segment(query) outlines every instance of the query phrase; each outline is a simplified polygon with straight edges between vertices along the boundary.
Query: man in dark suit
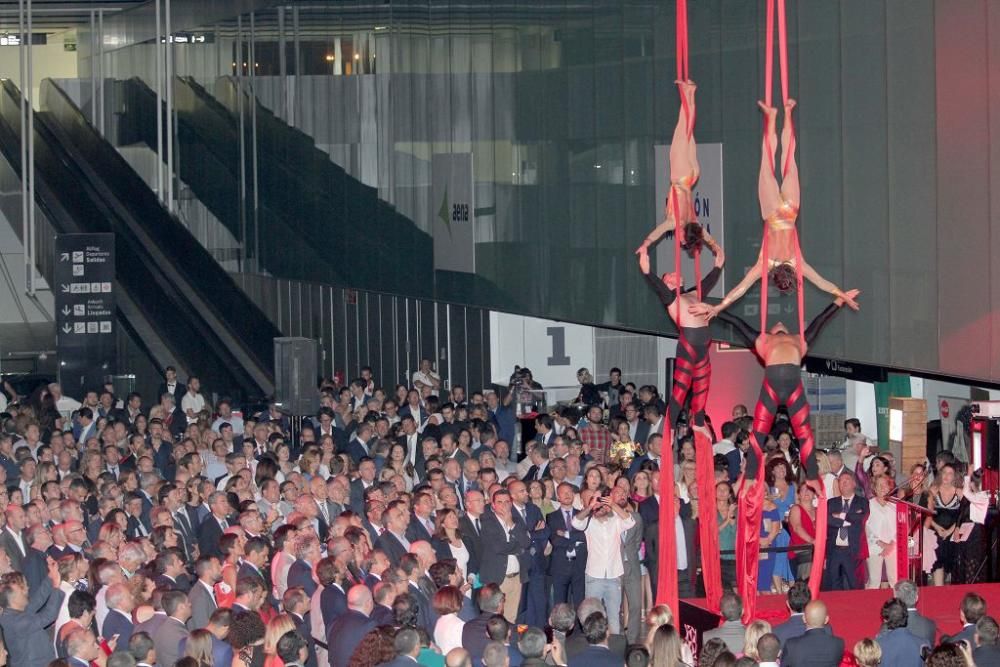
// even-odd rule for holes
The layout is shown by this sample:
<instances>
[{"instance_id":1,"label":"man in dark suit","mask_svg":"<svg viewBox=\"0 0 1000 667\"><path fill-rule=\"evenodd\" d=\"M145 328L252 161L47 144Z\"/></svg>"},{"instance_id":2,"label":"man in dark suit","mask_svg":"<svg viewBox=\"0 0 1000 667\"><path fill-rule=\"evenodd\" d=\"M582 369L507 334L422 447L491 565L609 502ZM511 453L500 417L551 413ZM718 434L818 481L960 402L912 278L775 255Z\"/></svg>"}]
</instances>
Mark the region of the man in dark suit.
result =
<instances>
[{"instance_id":1,"label":"man in dark suit","mask_svg":"<svg viewBox=\"0 0 1000 667\"><path fill-rule=\"evenodd\" d=\"M575 512L573 505L575 493L574 486L564 482L556 490L559 506L557 510L548 514L546 520L549 530L552 549L550 556L548 573L552 581L554 604L568 602L574 606L579 605L585 597L585 573L587 558L587 545L585 533L571 526L571 522Z\"/></svg>"},{"instance_id":2,"label":"man in dark suit","mask_svg":"<svg viewBox=\"0 0 1000 667\"><path fill-rule=\"evenodd\" d=\"M541 511L536 505L530 502L526 484L522 481L514 481L507 486L513 502L512 514L528 533L531 540L529 551L530 562L529 577L522 588L522 592L518 619L521 623L536 627L543 627L547 621L547 602L548 598L547 575L548 564L545 550L549 540L549 530Z\"/></svg>"},{"instance_id":3,"label":"man in dark suit","mask_svg":"<svg viewBox=\"0 0 1000 667\"><path fill-rule=\"evenodd\" d=\"M366 490L376 484L375 480L376 476L376 466L373 459L366 457L359 465L358 469L359 477L351 481L350 486L350 505L352 510L359 515L363 515L364 505L365 500L364 495Z\"/></svg>"},{"instance_id":4,"label":"man in dark suit","mask_svg":"<svg viewBox=\"0 0 1000 667\"><path fill-rule=\"evenodd\" d=\"M491 546L482 550L480 566L480 580L483 584L494 583L498 585L505 596L505 606L503 614L510 622L516 621L521 595L521 586L527 579L531 564L531 557L529 552L531 545L531 537L523 523L513 517L513 507L510 492L502 489L493 493L492 512L483 514L481 518L482 532L482 544Z\"/></svg>"},{"instance_id":5,"label":"man in dark suit","mask_svg":"<svg viewBox=\"0 0 1000 667\"><path fill-rule=\"evenodd\" d=\"M106 595L106 601L108 609L101 631L101 636L109 640L117 636L118 640L116 651L127 650L129 640L133 631L133 626L131 614L135 605L132 595L126 584L122 583L109 585Z\"/></svg>"},{"instance_id":6,"label":"man in dark suit","mask_svg":"<svg viewBox=\"0 0 1000 667\"><path fill-rule=\"evenodd\" d=\"M977 666L986 667L996 667L1000 666L1000 628L995 620L988 616L983 616L976 624L975 638L976 646L973 653L973 661Z\"/></svg>"},{"instance_id":7,"label":"man in dark suit","mask_svg":"<svg viewBox=\"0 0 1000 667\"><path fill-rule=\"evenodd\" d=\"M781 660L782 667L836 667L840 664L844 650L844 641L827 632L826 627L829 621L826 605L822 601L814 600L806 606L804 616L807 630L802 636L791 638L784 644Z\"/></svg>"},{"instance_id":8,"label":"man in dark suit","mask_svg":"<svg viewBox=\"0 0 1000 667\"><path fill-rule=\"evenodd\" d=\"M417 663L417 656L419 656L421 649L420 637L417 631L411 628L403 628L397 632L394 643L394 647L398 656L393 660L384 664L383 667L414 667Z\"/></svg>"},{"instance_id":9,"label":"man in dark suit","mask_svg":"<svg viewBox=\"0 0 1000 667\"><path fill-rule=\"evenodd\" d=\"M584 622L595 613L605 614L604 602L598 598L585 598L576 609L576 629L566 638L565 645L566 657L571 660L586 651L591 645L582 629ZM612 655L623 661L627 647L627 638L621 634L609 634L607 639L606 644Z\"/></svg>"},{"instance_id":10,"label":"man in dark suit","mask_svg":"<svg viewBox=\"0 0 1000 667\"><path fill-rule=\"evenodd\" d=\"M188 621L188 629L192 631L206 627L212 614L218 607L214 592L214 586L221 578L221 567L218 559L209 555L203 555L195 562L195 572L198 578L192 587L188 595L191 606L191 615Z\"/></svg>"},{"instance_id":11,"label":"man in dark suit","mask_svg":"<svg viewBox=\"0 0 1000 667\"><path fill-rule=\"evenodd\" d=\"M347 597L348 611L329 625L327 632L327 639L330 667L349 667L351 657L355 649L362 639L368 632L376 627L370 616L374 606L374 602L371 591L365 585L356 585L349 590Z\"/></svg>"},{"instance_id":12,"label":"man in dark suit","mask_svg":"<svg viewBox=\"0 0 1000 667\"><path fill-rule=\"evenodd\" d=\"M205 628L211 635L213 665L231 665L233 657L233 650L231 645L222 638L227 636L232 623L233 611L227 608L216 609L211 616L208 624ZM184 655L188 637L180 641L179 649L180 655Z\"/></svg>"},{"instance_id":13,"label":"man in dark suit","mask_svg":"<svg viewBox=\"0 0 1000 667\"><path fill-rule=\"evenodd\" d=\"M811 592L806 583L802 582L796 582L788 589L786 604L790 612L790 616L788 620L774 627L772 631L778 638L783 646L789 639L803 635L807 631L804 619L804 611L806 606L811 600Z\"/></svg>"},{"instance_id":14,"label":"man in dark suit","mask_svg":"<svg viewBox=\"0 0 1000 667\"><path fill-rule=\"evenodd\" d=\"M157 398L161 397L165 394L170 394L174 399L175 403L179 405L181 399L187 390L186 384L178 381L176 370L172 365L165 368L165 381L160 383L157 393Z\"/></svg>"},{"instance_id":15,"label":"man in dark suit","mask_svg":"<svg viewBox=\"0 0 1000 667\"><path fill-rule=\"evenodd\" d=\"M649 574L652 590L656 590L658 579L658 556L659 550L658 546L659 532L659 471L650 471L651 495L639 503L638 511L643 523L645 547L645 565Z\"/></svg>"},{"instance_id":16,"label":"man in dark suit","mask_svg":"<svg viewBox=\"0 0 1000 667\"><path fill-rule=\"evenodd\" d=\"M869 511L868 501L863 497L855 494L857 482L854 473L845 472L838 477L838 485L841 496L827 500L827 556L825 576L826 584L825 588L831 590L852 590L860 587L857 576L857 572L862 560L862 544L865 539L864 527Z\"/></svg>"},{"instance_id":17,"label":"man in dark suit","mask_svg":"<svg viewBox=\"0 0 1000 667\"><path fill-rule=\"evenodd\" d=\"M45 628L56 620L64 595L58 588L60 581L57 565L53 563L49 569L49 576L29 595L27 584L22 575L15 573L6 576L4 585L0 587L0 625L9 655L9 662L13 665L44 665L56 658L52 640Z\"/></svg>"},{"instance_id":18,"label":"man in dark suit","mask_svg":"<svg viewBox=\"0 0 1000 667\"><path fill-rule=\"evenodd\" d=\"M910 580L901 580L896 585L894 591L895 597L906 606L908 613L907 628L909 632L922 640L930 646L934 646L937 633L936 624L930 619L922 615L917 611L916 606L919 594L919 588Z\"/></svg>"},{"instance_id":19,"label":"man in dark suit","mask_svg":"<svg viewBox=\"0 0 1000 667\"><path fill-rule=\"evenodd\" d=\"M394 567L398 567L401 558L408 550L410 542L405 535L409 521L409 513L404 502L398 500L390 503L383 515L383 520L386 530L381 534L376 542L375 547L385 553Z\"/></svg>"},{"instance_id":20,"label":"man in dark suit","mask_svg":"<svg viewBox=\"0 0 1000 667\"><path fill-rule=\"evenodd\" d=\"M881 610L881 616L885 629L877 635L876 640L882 650L882 664L903 667L923 667L921 652L928 645L907 630L907 612L906 607L900 600L893 598L884 603Z\"/></svg>"},{"instance_id":21,"label":"man in dark suit","mask_svg":"<svg viewBox=\"0 0 1000 667\"><path fill-rule=\"evenodd\" d=\"M963 597L960 608L960 619L963 624L963 628L957 633L947 638L947 641L955 642L964 640L969 643L970 647L974 647L975 643L974 639L976 623L987 613L986 600L976 593L970 592ZM945 641L944 636L941 641Z\"/></svg>"},{"instance_id":22,"label":"man in dark suit","mask_svg":"<svg viewBox=\"0 0 1000 667\"><path fill-rule=\"evenodd\" d=\"M26 515L23 506L11 503L6 508L6 524L0 533L0 546L10 558L12 569L16 571L23 571L22 565L27 553L27 544L22 533L26 526Z\"/></svg>"},{"instance_id":23,"label":"man in dark suit","mask_svg":"<svg viewBox=\"0 0 1000 667\"><path fill-rule=\"evenodd\" d=\"M650 462L655 465L658 471L661 464L661 458L662 436L658 434L654 434L647 438L646 446L646 453L634 459L628 471L628 476L631 480L641 470L644 463ZM638 440L635 442L643 442Z\"/></svg>"},{"instance_id":24,"label":"man in dark suit","mask_svg":"<svg viewBox=\"0 0 1000 667\"><path fill-rule=\"evenodd\" d=\"M167 665L172 665L179 659L179 643L189 635L186 624L191 612L191 607L186 595L179 591L168 591L163 594L162 599L163 608L167 615L166 620L157 628L152 637L155 646L158 664Z\"/></svg>"},{"instance_id":25,"label":"man in dark suit","mask_svg":"<svg viewBox=\"0 0 1000 667\"><path fill-rule=\"evenodd\" d=\"M328 627L341 616L348 611L347 596L345 589L344 576L335 557L329 556L319 561L316 568L317 577L322 588L319 601L319 609L324 627Z\"/></svg>"},{"instance_id":26,"label":"man in dark suit","mask_svg":"<svg viewBox=\"0 0 1000 667\"><path fill-rule=\"evenodd\" d=\"M623 663L622 658L610 650L608 645L609 633L609 627L606 615L602 612L594 612L585 619L582 626L583 634L588 645L586 649L569 659L568 663L569 667L621 667Z\"/></svg>"},{"instance_id":27,"label":"man in dark suit","mask_svg":"<svg viewBox=\"0 0 1000 667\"><path fill-rule=\"evenodd\" d=\"M487 632L487 626L489 619L495 615L503 613L504 605L504 595L497 584L491 583L485 585L477 591L477 602L481 612L479 616L465 623L462 629L462 646L468 650L474 661L481 660L485 647L489 640Z\"/></svg>"},{"instance_id":28,"label":"man in dark suit","mask_svg":"<svg viewBox=\"0 0 1000 667\"><path fill-rule=\"evenodd\" d=\"M30 590L34 590L44 578L48 576L47 550L52 544L52 539L48 529L42 524L35 524L24 531L24 540L26 545L30 545L27 550L27 554L22 563L22 571L27 581Z\"/></svg>"},{"instance_id":29,"label":"man in dark suit","mask_svg":"<svg viewBox=\"0 0 1000 667\"><path fill-rule=\"evenodd\" d=\"M481 533L482 527L482 516L485 510L485 497L482 491L475 488L466 492L464 502L466 511L459 520L460 528L465 543L469 551L469 558L466 575L479 574L482 547Z\"/></svg>"},{"instance_id":30,"label":"man in dark suit","mask_svg":"<svg viewBox=\"0 0 1000 667\"><path fill-rule=\"evenodd\" d=\"M226 493L217 491L211 494L208 501L211 512L200 525L198 539L200 555L213 555L221 559L223 555L219 547L219 540L225 530L230 526L229 517L231 509Z\"/></svg>"},{"instance_id":31,"label":"man in dark suit","mask_svg":"<svg viewBox=\"0 0 1000 667\"><path fill-rule=\"evenodd\" d=\"M435 502L431 493L418 493L413 499L413 513L406 531L406 537L409 542L425 541L430 542L434 532L434 526L432 517L435 507Z\"/></svg>"}]
</instances>

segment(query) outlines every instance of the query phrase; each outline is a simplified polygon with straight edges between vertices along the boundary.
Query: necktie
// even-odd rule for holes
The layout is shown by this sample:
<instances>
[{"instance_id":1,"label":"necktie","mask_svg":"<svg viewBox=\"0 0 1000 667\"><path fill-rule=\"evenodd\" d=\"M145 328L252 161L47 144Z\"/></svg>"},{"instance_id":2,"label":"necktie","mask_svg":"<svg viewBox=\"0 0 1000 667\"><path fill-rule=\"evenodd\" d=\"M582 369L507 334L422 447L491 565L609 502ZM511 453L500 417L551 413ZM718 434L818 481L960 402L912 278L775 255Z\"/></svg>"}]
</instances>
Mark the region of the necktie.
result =
<instances>
[{"instance_id":1,"label":"necktie","mask_svg":"<svg viewBox=\"0 0 1000 667\"><path fill-rule=\"evenodd\" d=\"M571 511L567 510L565 512L565 522L567 531L571 530L572 526L571 525L572 518Z\"/></svg>"},{"instance_id":2,"label":"necktie","mask_svg":"<svg viewBox=\"0 0 1000 667\"><path fill-rule=\"evenodd\" d=\"M481 526L479 517L475 517L474 523L477 535L481 534Z\"/></svg>"},{"instance_id":3,"label":"necktie","mask_svg":"<svg viewBox=\"0 0 1000 667\"><path fill-rule=\"evenodd\" d=\"M846 526L842 525L839 529L838 534L838 539L844 540L848 540L848 531ZM842 502L843 508L842 508L845 515L845 522L846 520L846 514L848 510L850 502L848 499L843 499Z\"/></svg>"},{"instance_id":4,"label":"necktie","mask_svg":"<svg viewBox=\"0 0 1000 667\"><path fill-rule=\"evenodd\" d=\"M223 531L224 531L229 527L226 519L222 519L221 521L220 519L220 524Z\"/></svg>"}]
</instances>

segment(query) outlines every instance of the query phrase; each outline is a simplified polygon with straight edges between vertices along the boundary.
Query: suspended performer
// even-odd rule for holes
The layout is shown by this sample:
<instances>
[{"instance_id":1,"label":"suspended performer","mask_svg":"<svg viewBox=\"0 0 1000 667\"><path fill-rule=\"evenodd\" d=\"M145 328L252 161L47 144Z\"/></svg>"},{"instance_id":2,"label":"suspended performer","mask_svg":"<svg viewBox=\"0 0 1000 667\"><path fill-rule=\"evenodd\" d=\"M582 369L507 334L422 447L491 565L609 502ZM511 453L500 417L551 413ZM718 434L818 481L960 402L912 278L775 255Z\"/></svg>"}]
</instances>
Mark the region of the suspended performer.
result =
<instances>
[{"instance_id":1,"label":"suspended performer","mask_svg":"<svg viewBox=\"0 0 1000 667\"><path fill-rule=\"evenodd\" d=\"M707 400L711 374L711 365L709 353L711 337L706 316L692 314L689 309L698 303L695 287L684 288L682 275L675 273L665 273L660 279L650 273L650 261L647 249L642 246L639 251L639 266L649 286L656 292L668 315L678 327L679 337L673 376L673 386L668 406L668 425L673 429L684 406L687 395L691 395L690 416L695 427L704 427L704 411ZM718 281L725 258L723 250L716 245L714 268L701 280L704 291L709 292Z\"/></svg>"},{"instance_id":2,"label":"suspended performer","mask_svg":"<svg viewBox=\"0 0 1000 667\"><path fill-rule=\"evenodd\" d=\"M763 459L761 445L770 433L779 407L786 405L793 432L800 442L800 459L806 474L806 484L814 490L820 499L820 507L824 506L825 494L815 455L814 439L809 419L809 406L801 380L801 365L808 348L844 303L855 303L860 290L851 290L837 298L808 325L803 337L789 332L781 322L774 325L769 332L759 332L742 319L727 312L720 315L720 320L732 324L737 334L749 348L753 349L765 367L765 376L754 413L751 440L753 456L748 456L741 493L740 518L737 530L737 571L740 575L739 589L746 605L744 618L752 618L756 591L759 549L759 534L765 484L756 482ZM810 588L814 596L818 595L825 550L825 512L817 512L817 530L810 579Z\"/></svg>"},{"instance_id":3,"label":"suspended performer","mask_svg":"<svg viewBox=\"0 0 1000 667\"><path fill-rule=\"evenodd\" d=\"M766 117L765 135L762 144L758 191L761 215L765 222L765 238L757 261L741 282L734 287L718 305L699 304L696 308L697 314L704 314L710 319L741 298L754 283L761 278L765 263L772 282L782 292L795 291L798 282L797 269L801 270L802 276L824 291L843 301L855 311L859 305L836 285L823 277L801 257L796 228L800 199L800 188L791 118L792 111L796 103L794 99L788 99L784 106L784 122L781 139L782 153L786 161L782 182L779 187L774 168L777 109L762 102L757 102Z\"/></svg>"},{"instance_id":4,"label":"suspended performer","mask_svg":"<svg viewBox=\"0 0 1000 667\"><path fill-rule=\"evenodd\" d=\"M681 248L693 257L705 244L717 255L719 245L698 222L694 210L692 189L701 174L697 156L697 149L693 133L696 84L692 81L676 81L682 101L669 152L671 184L665 206L664 220L646 238L635 253L640 254L664 235L681 234Z\"/></svg>"}]
</instances>

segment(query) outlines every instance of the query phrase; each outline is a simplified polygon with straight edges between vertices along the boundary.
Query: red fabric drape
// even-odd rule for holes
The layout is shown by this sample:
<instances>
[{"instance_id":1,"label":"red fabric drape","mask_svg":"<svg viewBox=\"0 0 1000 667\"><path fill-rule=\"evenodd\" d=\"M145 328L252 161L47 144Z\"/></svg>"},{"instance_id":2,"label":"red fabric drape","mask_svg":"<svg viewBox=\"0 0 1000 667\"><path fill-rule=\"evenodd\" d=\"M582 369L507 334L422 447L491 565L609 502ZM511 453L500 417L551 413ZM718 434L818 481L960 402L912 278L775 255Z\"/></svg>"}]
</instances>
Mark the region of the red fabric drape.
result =
<instances>
[{"instance_id":1,"label":"red fabric drape","mask_svg":"<svg viewBox=\"0 0 1000 667\"><path fill-rule=\"evenodd\" d=\"M675 456L672 447L661 453L662 466L660 472L659 491L660 497L658 535L658 564L656 604L665 604L669 606L675 617L679 618L677 563L676 528L677 510L675 500L675 489L673 464Z\"/></svg>"},{"instance_id":2,"label":"red fabric drape","mask_svg":"<svg viewBox=\"0 0 1000 667\"><path fill-rule=\"evenodd\" d=\"M702 571L708 609L717 612L722 590L717 511L715 511L715 492L714 461L712 444L702 432L695 431L697 479L699 508L698 518Z\"/></svg>"},{"instance_id":3,"label":"red fabric drape","mask_svg":"<svg viewBox=\"0 0 1000 667\"><path fill-rule=\"evenodd\" d=\"M752 454L759 462L755 480L744 478L740 484L736 544L736 562L737 590L743 601L743 623L749 623L754 617L756 606L760 543L760 530L762 519L762 509L765 492L763 454L754 434L750 434Z\"/></svg>"}]
</instances>

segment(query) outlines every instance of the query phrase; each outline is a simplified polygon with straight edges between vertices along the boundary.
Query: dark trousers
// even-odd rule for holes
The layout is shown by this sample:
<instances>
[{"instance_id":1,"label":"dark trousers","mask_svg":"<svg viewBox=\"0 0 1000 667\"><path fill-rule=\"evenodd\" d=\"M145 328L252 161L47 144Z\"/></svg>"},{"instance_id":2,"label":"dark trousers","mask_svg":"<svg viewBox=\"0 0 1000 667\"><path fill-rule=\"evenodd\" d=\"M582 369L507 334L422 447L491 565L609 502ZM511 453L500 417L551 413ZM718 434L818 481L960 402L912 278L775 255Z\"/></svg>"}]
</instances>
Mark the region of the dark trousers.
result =
<instances>
[{"instance_id":1,"label":"dark trousers","mask_svg":"<svg viewBox=\"0 0 1000 667\"><path fill-rule=\"evenodd\" d=\"M573 606L579 605L585 597L585 579L583 567L574 567L572 574L555 574L551 576L552 586L552 594L553 604L568 603Z\"/></svg>"},{"instance_id":2,"label":"dark trousers","mask_svg":"<svg viewBox=\"0 0 1000 667\"><path fill-rule=\"evenodd\" d=\"M849 547L839 547L835 546L831 549L828 548L826 556L825 590L854 590L859 589L857 575L858 559L854 551Z\"/></svg>"},{"instance_id":3,"label":"dark trousers","mask_svg":"<svg viewBox=\"0 0 1000 667\"><path fill-rule=\"evenodd\" d=\"M546 626L548 619L548 598L546 582L547 578L544 572L532 571L530 578L522 586L522 593L517 622L527 625L541 628Z\"/></svg>"},{"instance_id":4,"label":"dark trousers","mask_svg":"<svg viewBox=\"0 0 1000 667\"><path fill-rule=\"evenodd\" d=\"M677 571L678 581L678 595L679 599L690 598L696 597L692 583L690 569L685 569Z\"/></svg>"}]
</instances>

